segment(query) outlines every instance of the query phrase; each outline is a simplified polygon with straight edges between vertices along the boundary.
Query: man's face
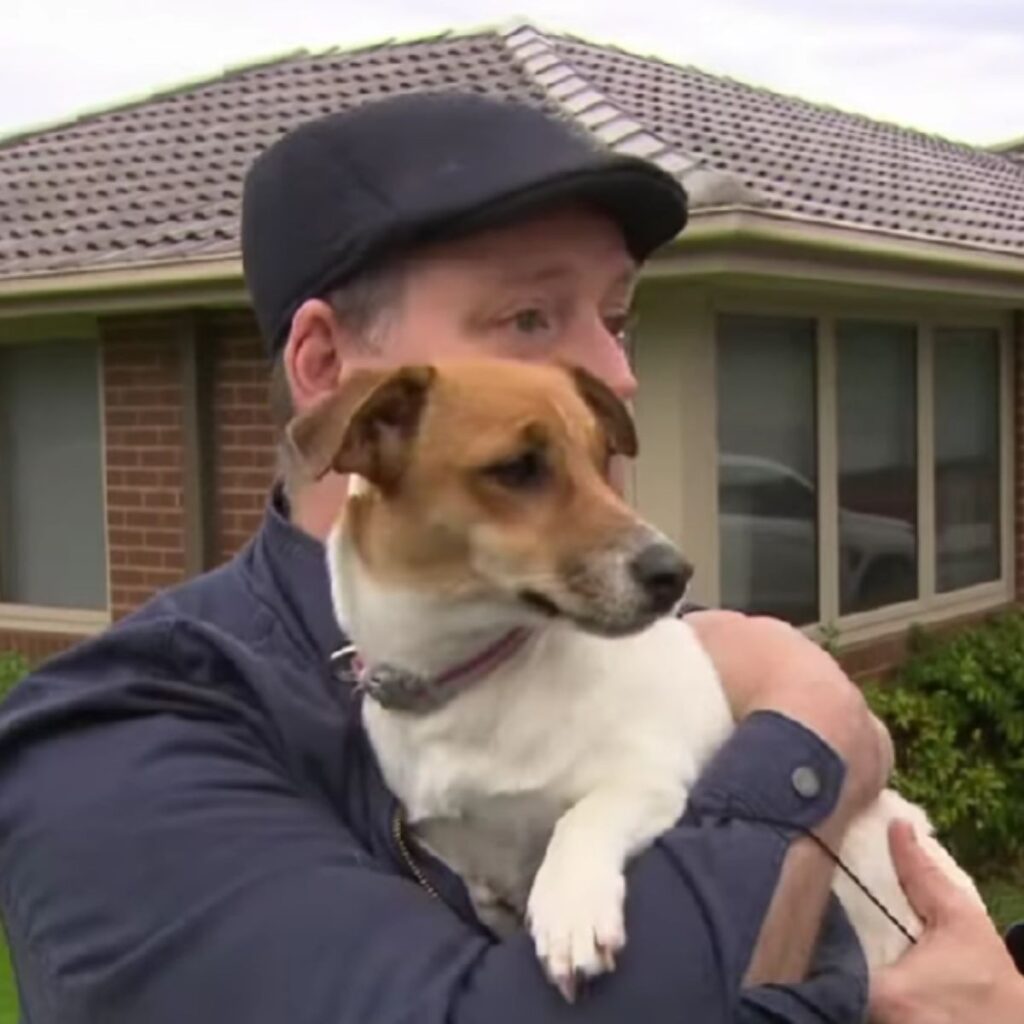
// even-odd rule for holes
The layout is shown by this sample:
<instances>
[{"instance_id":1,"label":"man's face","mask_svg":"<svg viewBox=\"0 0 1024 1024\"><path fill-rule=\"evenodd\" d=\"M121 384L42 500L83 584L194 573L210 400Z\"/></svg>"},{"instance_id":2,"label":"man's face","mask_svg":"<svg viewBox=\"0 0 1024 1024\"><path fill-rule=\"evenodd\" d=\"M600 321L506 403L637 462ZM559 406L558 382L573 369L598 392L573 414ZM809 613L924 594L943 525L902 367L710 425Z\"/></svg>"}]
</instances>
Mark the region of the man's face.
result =
<instances>
[{"instance_id":1,"label":"man's face","mask_svg":"<svg viewBox=\"0 0 1024 1024\"><path fill-rule=\"evenodd\" d=\"M463 356L483 355L534 361L558 361L583 366L628 400L637 387L623 347L636 270L617 227L608 219L588 211L570 208L542 217L424 249L408 260L401 302L373 353L347 354L345 369L438 361Z\"/></svg>"}]
</instances>

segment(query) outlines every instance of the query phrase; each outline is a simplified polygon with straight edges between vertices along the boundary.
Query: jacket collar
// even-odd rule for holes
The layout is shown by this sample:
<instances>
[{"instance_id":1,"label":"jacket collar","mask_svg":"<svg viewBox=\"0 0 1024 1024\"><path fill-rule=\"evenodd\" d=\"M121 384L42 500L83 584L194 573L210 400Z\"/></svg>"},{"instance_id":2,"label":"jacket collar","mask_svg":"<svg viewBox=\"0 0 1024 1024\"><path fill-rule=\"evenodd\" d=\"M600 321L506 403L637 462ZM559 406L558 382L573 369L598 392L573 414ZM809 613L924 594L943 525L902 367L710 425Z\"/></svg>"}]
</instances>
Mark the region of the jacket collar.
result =
<instances>
[{"instance_id":1,"label":"jacket collar","mask_svg":"<svg viewBox=\"0 0 1024 1024\"><path fill-rule=\"evenodd\" d=\"M256 575L267 574L270 578L274 602L287 621L290 631L319 665L327 666L333 653L347 642L334 616L324 544L292 523L287 499L280 484L275 484L264 515L263 524L253 543L252 554Z\"/></svg>"}]
</instances>

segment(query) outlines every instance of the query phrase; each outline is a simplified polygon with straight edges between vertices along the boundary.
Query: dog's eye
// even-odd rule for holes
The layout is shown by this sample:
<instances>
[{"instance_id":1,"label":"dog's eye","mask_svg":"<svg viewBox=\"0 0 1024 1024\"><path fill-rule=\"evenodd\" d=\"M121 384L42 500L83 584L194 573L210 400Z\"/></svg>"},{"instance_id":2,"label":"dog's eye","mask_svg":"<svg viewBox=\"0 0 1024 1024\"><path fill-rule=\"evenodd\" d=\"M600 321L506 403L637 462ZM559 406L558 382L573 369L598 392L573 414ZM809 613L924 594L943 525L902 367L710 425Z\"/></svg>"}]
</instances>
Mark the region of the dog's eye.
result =
<instances>
[{"instance_id":1,"label":"dog's eye","mask_svg":"<svg viewBox=\"0 0 1024 1024\"><path fill-rule=\"evenodd\" d=\"M547 479L548 469L541 454L536 451L528 451L514 458L494 463L484 468L483 473L486 477L509 489L523 490L538 487Z\"/></svg>"}]
</instances>

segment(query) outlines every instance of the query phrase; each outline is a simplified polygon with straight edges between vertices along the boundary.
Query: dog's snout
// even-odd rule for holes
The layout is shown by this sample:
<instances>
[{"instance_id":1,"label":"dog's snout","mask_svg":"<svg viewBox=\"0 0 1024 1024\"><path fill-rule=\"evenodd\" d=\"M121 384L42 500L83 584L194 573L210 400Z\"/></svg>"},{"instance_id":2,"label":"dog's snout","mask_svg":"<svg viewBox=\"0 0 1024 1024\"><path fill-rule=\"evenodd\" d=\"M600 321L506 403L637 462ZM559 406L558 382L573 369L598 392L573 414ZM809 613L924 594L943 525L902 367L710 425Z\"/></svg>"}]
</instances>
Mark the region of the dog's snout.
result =
<instances>
[{"instance_id":1,"label":"dog's snout","mask_svg":"<svg viewBox=\"0 0 1024 1024\"><path fill-rule=\"evenodd\" d=\"M659 611L668 611L683 597L693 571L689 564L671 544L658 542L646 546L630 563L630 570L633 577Z\"/></svg>"}]
</instances>

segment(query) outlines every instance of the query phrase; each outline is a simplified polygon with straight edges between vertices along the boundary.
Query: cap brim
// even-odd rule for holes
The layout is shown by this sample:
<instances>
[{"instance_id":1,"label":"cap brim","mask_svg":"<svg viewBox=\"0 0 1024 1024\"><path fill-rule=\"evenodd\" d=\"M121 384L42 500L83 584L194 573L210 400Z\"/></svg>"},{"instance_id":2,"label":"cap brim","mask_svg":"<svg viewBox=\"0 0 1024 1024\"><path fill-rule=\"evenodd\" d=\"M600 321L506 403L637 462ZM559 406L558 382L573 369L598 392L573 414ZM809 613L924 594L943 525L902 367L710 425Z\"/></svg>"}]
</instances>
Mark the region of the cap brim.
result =
<instances>
[{"instance_id":1,"label":"cap brim","mask_svg":"<svg viewBox=\"0 0 1024 1024\"><path fill-rule=\"evenodd\" d=\"M645 162L629 158L611 158L601 164L542 181L455 215L450 215L442 222L425 228L422 238L439 240L458 237L520 220L553 207L575 203L587 205L607 215L621 230L627 247L635 260L642 261L681 232L687 221L687 200L684 188L665 172Z\"/></svg>"}]
</instances>

